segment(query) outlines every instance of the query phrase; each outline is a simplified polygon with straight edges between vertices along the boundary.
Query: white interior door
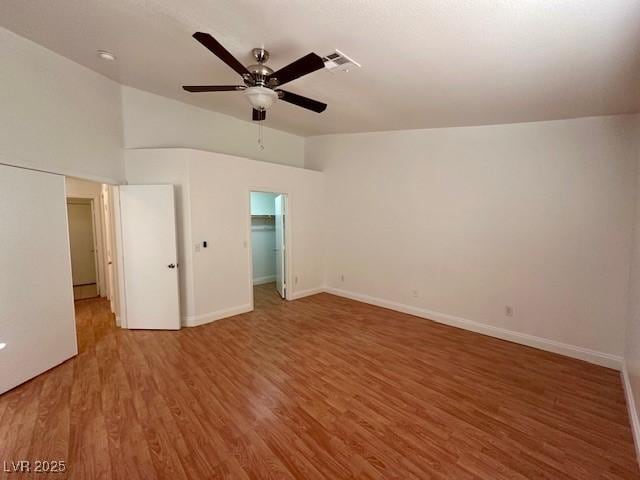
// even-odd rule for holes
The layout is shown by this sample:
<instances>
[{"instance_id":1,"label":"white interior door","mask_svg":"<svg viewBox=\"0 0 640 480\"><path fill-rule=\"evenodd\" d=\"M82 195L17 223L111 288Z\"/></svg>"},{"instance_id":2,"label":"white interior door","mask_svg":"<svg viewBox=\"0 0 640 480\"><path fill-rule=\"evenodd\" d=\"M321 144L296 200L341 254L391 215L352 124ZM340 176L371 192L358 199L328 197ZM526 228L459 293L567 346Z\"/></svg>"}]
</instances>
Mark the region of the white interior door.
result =
<instances>
[{"instance_id":1,"label":"white interior door","mask_svg":"<svg viewBox=\"0 0 640 480\"><path fill-rule=\"evenodd\" d=\"M286 198L284 195L278 195L275 199L275 242L276 264L276 287L278 292L282 298L286 298L286 273L285 248Z\"/></svg>"},{"instance_id":2,"label":"white interior door","mask_svg":"<svg viewBox=\"0 0 640 480\"><path fill-rule=\"evenodd\" d=\"M59 364L77 354L71 268L64 177L57 175L0 165L0 394Z\"/></svg>"},{"instance_id":3,"label":"white interior door","mask_svg":"<svg viewBox=\"0 0 640 480\"><path fill-rule=\"evenodd\" d=\"M92 208L90 200L80 201L70 199L67 203L71 254L73 286L96 284L96 271Z\"/></svg>"},{"instance_id":4,"label":"white interior door","mask_svg":"<svg viewBox=\"0 0 640 480\"><path fill-rule=\"evenodd\" d=\"M174 191L172 185L128 185L119 187L119 197L121 217L122 252L124 276L124 300L126 312L126 327L132 329L180 329L180 314L179 305Z\"/></svg>"}]
</instances>

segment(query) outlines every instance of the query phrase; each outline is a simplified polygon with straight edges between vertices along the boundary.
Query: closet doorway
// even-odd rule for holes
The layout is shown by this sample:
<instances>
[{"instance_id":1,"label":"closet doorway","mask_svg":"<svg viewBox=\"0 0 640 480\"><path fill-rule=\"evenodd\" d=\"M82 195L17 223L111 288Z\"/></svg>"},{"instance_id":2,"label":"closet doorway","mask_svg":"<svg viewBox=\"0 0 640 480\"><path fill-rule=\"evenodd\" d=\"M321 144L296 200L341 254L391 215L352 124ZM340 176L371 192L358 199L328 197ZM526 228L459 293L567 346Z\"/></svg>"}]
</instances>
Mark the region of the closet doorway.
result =
<instances>
[{"instance_id":1,"label":"closet doorway","mask_svg":"<svg viewBox=\"0 0 640 480\"><path fill-rule=\"evenodd\" d=\"M283 193L259 191L250 191L251 232L250 236L251 250L252 277L254 304L254 308L259 308L283 302L287 297L287 273L288 265L286 241L288 234L288 200L287 195Z\"/></svg>"}]
</instances>

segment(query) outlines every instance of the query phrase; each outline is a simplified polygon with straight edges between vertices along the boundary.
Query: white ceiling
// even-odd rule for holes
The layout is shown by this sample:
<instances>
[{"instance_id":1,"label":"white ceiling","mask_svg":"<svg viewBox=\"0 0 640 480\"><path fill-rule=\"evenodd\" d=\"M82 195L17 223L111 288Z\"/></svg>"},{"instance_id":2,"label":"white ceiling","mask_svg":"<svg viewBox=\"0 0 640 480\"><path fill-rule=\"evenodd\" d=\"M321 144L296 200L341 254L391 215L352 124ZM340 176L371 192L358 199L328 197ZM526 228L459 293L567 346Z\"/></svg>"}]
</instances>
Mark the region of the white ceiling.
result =
<instances>
[{"instance_id":1,"label":"white ceiling","mask_svg":"<svg viewBox=\"0 0 640 480\"><path fill-rule=\"evenodd\" d=\"M521 122L640 111L640 0L215 0L1 0L0 25L122 83L248 120L251 111L239 92L189 94L181 90L181 84L237 84L240 77L190 37L197 30L209 32L245 64L250 64L250 48L263 45L272 53L269 65L276 69L313 50L322 56L338 48L362 64L359 70L336 74L323 70L286 85L289 90L329 103L326 113L316 114L279 101L269 112L266 125L301 135ZM118 59L111 64L97 58L96 49L110 50Z\"/></svg>"}]
</instances>

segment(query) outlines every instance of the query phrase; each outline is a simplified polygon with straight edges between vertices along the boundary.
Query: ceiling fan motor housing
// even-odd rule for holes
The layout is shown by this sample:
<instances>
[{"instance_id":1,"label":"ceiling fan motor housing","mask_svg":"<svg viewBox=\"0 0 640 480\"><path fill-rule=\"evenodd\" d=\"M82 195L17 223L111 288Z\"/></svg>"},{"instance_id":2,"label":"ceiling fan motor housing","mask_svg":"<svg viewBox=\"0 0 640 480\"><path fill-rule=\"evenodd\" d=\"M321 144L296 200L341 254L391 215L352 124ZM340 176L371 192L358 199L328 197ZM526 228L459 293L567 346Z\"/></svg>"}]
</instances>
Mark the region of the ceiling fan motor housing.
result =
<instances>
[{"instance_id":1,"label":"ceiling fan motor housing","mask_svg":"<svg viewBox=\"0 0 640 480\"><path fill-rule=\"evenodd\" d=\"M252 85L261 86L267 86L267 81L269 76L274 73L273 69L263 64L269 59L269 52L263 48L252 48L252 54L258 63L253 65L247 66L247 70L252 74L252 78L249 79ZM245 79L245 83L247 83L247 79Z\"/></svg>"},{"instance_id":2,"label":"ceiling fan motor housing","mask_svg":"<svg viewBox=\"0 0 640 480\"><path fill-rule=\"evenodd\" d=\"M253 77L248 80L254 85L262 86L266 86L268 82L268 78L273 72L273 70L265 65L261 64L257 64L248 66L247 68L251 73Z\"/></svg>"}]
</instances>

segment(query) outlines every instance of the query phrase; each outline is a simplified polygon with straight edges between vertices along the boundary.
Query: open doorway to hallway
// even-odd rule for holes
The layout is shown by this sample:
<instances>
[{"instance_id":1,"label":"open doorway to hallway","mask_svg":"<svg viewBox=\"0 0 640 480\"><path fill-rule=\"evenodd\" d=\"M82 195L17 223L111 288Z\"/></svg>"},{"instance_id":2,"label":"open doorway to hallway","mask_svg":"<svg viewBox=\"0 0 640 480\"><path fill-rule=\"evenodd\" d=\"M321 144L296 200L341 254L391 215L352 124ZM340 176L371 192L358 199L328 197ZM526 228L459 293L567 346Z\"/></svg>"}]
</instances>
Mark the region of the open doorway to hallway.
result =
<instances>
[{"instance_id":1,"label":"open doorway to hallway","mask_svg":"<svg viewBox=\"0 0 640 480\"><path fill-rule=\"evenodd\" d=\"M118 325L118 277L117 273L115 223L113 204L113 186L77 178L65 177L65 189L72 271L74 301L80 301L92 298L104 298L108 302L111 312L115 314Z\"/></svg>"},{"instance_id":2,"label":"open doorway to hallway","mask_svg":"<svg viewBox=\"0 0 640 480\"><path fill-rule=\"evenodd\" d=\"M286 194L274 192L252 191L250 195L251 213L251 235L252 277L254 304L254 309L283 302L287 297L287 272L288 268L286 240L288 229L288 218L287 213L288 199Z\"/></svg>"},{"instance_id":3,"label":"open doorway to hallway","mask_svg":"<svg viewBox=\"0 0 640 480\"><path fill-rule=\"evenodd\" d=\"M108 262L106 252L109 241L107 237L108 227L108 220L104 214L103 189L108 188L100 183L77 178L65 177L65 190L73 285L73 295L75 301L98 297L108 297L109 291L109 281L107 269Z\"/></svg>"}]
</instances>

